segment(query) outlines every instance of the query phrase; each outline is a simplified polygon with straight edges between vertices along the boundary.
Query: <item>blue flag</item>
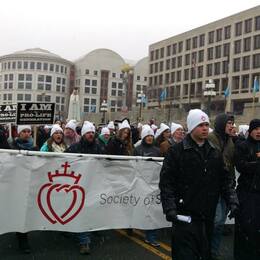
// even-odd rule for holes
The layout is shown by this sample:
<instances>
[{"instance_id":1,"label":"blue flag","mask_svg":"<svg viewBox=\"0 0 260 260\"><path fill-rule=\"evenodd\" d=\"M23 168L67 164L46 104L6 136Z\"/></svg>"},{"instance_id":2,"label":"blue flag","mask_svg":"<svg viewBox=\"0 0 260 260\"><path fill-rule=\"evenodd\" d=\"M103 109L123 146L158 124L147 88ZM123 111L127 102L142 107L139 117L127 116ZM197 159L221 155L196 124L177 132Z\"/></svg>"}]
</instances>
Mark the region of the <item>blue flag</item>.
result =
<instances>
[{"instance_id":1,"label":"blue flag","mask_svg":"<svg viewBox=\"0 0 260 260\"><path fill-rule=\"evenodd\" d=\"M258 77L255 77L254 82L253 91L254 93L259 92L259 82L257 78Z\"/></svg>"},{"instance_id":2,"label":"blue flag","mask_svg":"<svg viewBox=\"0 0 260 260\"><path fill-rule=\"evenodd\" d=\"M229 96L230 94L230 92L229 87L227 87L224 92L224 94L225 98Z\"/></svg>"},{"instance_id":3,"label":"blue flag","mask_svg":"<svg viewBox=\"0 0 260 260\"><path fill-rule=\"evenodd\" d=\"M165 100L167 96L167 92L166 88L161 92L160 97L160 101L164 101Z\"/></svg>"},{"instance_id":4,"label":"blue flag","mask_svg":"<svg viewBox=\"0 0 260 260\"><path fill-rule=\"evenodd\" d=\"M146 106L148 101L146 96L144 95L143 94L141 101L141 103L145 104Z\"/></svg>"}]
</instances>

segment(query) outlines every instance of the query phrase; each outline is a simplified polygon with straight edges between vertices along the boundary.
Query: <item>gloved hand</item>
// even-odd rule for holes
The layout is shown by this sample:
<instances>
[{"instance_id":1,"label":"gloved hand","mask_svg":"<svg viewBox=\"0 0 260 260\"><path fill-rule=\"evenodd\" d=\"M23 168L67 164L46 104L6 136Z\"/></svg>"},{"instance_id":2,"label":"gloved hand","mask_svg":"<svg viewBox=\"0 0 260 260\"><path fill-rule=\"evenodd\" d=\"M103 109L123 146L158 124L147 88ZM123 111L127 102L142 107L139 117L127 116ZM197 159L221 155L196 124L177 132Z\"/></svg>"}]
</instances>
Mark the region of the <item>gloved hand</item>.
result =
<instances>
[{"instance_id":1,"label":"gloved hand","mask_svg":"<svg viewBox=\"0 0 260 260\"><path fill-rule=\"evenodd\" d=\"M230 207L230 212L228 216L230 220L231 219L237 216L239 209L239 208L237 204L231 204Z\"/></svg>"},{"instance_id":2,"label":"gloved hand","mask_svg":"<svg viewBox=\"0 0 260 260\"><path fill-rule=\"evenodd\" d=\"M166 214L166 220L170 222L175 222L177 219L177 213L175 209L173 209L169 210Z\"/></svg>"}]
</instances>

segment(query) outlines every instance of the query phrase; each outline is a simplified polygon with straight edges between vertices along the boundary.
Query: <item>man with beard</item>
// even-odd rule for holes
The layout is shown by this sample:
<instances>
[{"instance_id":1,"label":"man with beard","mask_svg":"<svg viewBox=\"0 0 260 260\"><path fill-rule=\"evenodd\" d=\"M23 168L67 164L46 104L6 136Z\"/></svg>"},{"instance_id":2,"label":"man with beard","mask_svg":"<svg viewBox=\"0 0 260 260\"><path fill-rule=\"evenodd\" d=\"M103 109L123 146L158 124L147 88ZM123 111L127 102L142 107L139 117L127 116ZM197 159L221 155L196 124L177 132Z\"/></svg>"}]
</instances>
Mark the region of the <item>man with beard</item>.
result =
<instances>
[{"instance_id":1,"label":"man with beard","mask_svg":"<svg viewBox=\"0 0 260 260\"><path fill-rule=\"evenodd\" d=\"M234 189L232 187L233 181L224 169L222 155L208 139L209 125L209 118L204 112L198 109L194 109L189 112L187 119L188 134L183 141L170 147L166 155L162 166L159 186L161 191L161 198L163 209L167 220L173 223L172 257L176 260L209 260L211 257L210 247L216 207L220 193L225 198L232 214L236 214L238 203ZM191 216L191 223L180 221L177 215Z\"/></svg>"},{"instance_id":2,"label":"man with beard","mask_svg":"<svg viewBox=\"0 0 260 260\"><path fill-rule=\"evenodd\" d=\"M219 151L223 155L224 166L227 172L233 180L235 186L235 180L234 157L234 145L232 139L232 134L234 122L234 116L226 114L219 114L215 120L214 131L209 134L208 140L212 142L212 143ZM222 235L227 216L227 208L226 203L224 198L220 196L217 206L216 211L213 235L212 240L211 250L213 259L220 259L221 255L219 251L221 242Z\"/></svg>"},{"instance_id":3,"label":"man with beard","mask_svg":"<svg viewBox=\"0 0 260 260\"><path fill-rule=\"evenodd\" d=\"M245 141L236 142L235 153L235 166L240 174L238 181L237 193L240 205L240 209L235 221L234 255L236 260L260 260L260 119L253 119L250 123L248 131L249 135Z\"/></svg>"},{"instance_id":4,"label":"man with beard","mask_svg":"<svg viewBox=\"0 0 260 260\"><path fill-rule=\"evenodd\" d=\"M100 148L95 139L95 129L94 124L88 121L85 121L82 127L81 132L81 138L79 142L72 145L64 152L71 153L92 154L101 154L101 152ZM89 246L91 241L90 236L90 232L82 232L78 234L78 235L80 246L80 254L90 254L90 246Z\"/></svg>"}]
</instances>

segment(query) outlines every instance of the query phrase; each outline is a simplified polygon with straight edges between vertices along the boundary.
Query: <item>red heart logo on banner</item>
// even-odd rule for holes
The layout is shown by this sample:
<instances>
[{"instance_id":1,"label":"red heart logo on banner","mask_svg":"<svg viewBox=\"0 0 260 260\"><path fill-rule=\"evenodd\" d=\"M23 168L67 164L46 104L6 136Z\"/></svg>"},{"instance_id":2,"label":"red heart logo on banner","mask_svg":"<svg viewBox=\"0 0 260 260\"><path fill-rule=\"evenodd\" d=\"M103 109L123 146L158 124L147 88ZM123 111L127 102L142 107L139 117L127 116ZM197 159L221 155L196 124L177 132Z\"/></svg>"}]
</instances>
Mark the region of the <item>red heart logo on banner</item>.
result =
<instances>
[{"instance_id":1,"label":"red heart logo on banner","mask_svg":"<svg viewBox=\"0 0 260 260\"><path fill-rule=\"evenodd\" d=\"M63 225L67 224L69 222L77 216L83 207L84 206L85 196L85 192L83 188L82 187L78 185L60 184L55 184L49 183L42 186L38 194L38 198L37 199L39 207L42 213L50 223L54 224L58 222ZM52 204L51 201L51 197L55 197L55 193L53 192L62 192L60 191L65 191L65 195L71 193L73 194L72 199L68 208L64 210L64 214L57 214L55 208ZM42 196L43 192L47 189L48 189L45 199L46 199L46 203L47 207L43 205L42 201L44 197ZM78 199L81 194L81 198L79 203L77 203Z\"/></svg>"}]
</instances>

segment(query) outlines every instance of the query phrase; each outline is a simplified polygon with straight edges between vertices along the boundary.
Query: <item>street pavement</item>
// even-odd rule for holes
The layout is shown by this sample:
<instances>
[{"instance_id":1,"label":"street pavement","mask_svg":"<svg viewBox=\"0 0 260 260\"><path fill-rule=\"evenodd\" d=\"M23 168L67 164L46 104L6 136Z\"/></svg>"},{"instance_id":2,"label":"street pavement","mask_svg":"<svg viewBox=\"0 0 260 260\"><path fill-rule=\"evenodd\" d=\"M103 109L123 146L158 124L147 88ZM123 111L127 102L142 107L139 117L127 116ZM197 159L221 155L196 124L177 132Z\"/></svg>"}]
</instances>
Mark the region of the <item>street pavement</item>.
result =
<instances>
[{"instance_id":1,"label":"street pavement","mask_svg":"<svg viewBox=\"0 0 260 260\"><path fill-rule=\"evenodd\" d=\"M35 231L29 233L29 240L32 250L31 254L26 255L19 252L15 233L4 234L0 236L0 259L3 260L79 260L83 259L96 260L141 260L139 259L148 260L155 260L162 259L169 260L171 259L170 244L170 229L162 229L158 231L158 239L162 245L158 248L155 248L145 243L143 239L143 232L139 230L133 230L132 234L128 234L125 230L112 230L92 233L91 254L83 256L79 254L79 248L76 236L71 233L48 231ZM222 251L225 260L232 260L233 236L223 236Z\"/></svg>"}]
</instances>

